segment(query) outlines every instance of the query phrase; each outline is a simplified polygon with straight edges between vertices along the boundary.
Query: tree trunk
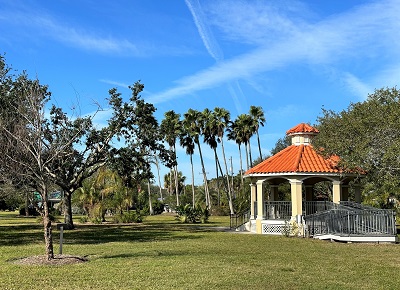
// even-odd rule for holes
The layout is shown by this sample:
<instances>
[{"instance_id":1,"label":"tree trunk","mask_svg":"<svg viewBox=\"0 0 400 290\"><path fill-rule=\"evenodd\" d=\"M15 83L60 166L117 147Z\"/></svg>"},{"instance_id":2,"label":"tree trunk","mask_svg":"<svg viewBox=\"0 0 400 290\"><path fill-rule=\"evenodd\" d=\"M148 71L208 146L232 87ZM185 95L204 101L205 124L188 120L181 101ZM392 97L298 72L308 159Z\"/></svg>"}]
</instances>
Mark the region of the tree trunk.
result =
<instances>
[{"instance_id":1,"label":"tree trunk","mask_svg":"<svg viewBox=\"0 0 400 290\"><path fill-rule=\"evenodd\" d=\"M41 196L42 194L42 201L44 209L42 214L43 218L44 233L45 245L46 255L48 260L54 259L53 244L52 235L52 231L51 220L49 216L49 210L48 203L47 190L45 186L44 188L43 186Z\"/></svg>"},{"instance_id":2,"label":"tree trunk","mask_svg":"<svg viewBox=\"0 0 400 290\"><path fill-rule=\"evenodd\" d=\"M29 217L27 216L31 215L29 213L29 194L27 191L26 195L25 206L25 216Z\"/></svg>"},{"instance_id":3,"label":"tree trunk","mask_svg":"<svg viewBox=\"0 0 400 290\"><path fill-rule=\"evenodd\" d=\"M221 145L224 162L226 172L226 176L228 191L228 198L230 210L231 215L232 214L234 214L233 203L232 197L233 195L233 185L231 188L229 180L229 175L227 163L225 153L223 139L221 136Z\"/></svg>"},{"instance_id":4,"label":"tree trunk","mask_svg":"<svg viewBox=\"0 0 400 290\"><path fill-rule=\"evenodd\" d=\"M156 165L158 174L158 178L159 188L161 201L162 203L164 202L163 199L162 189L161 182L160 173L160 169L158 159L159 158L155 157Z\"/></svg>"},{"instance_id":5,"label":"tree trunk","mask_svg":"<svg viewBox=\"0 0 400 290\"><path fill-rule=\"evenodd\" d=\"M218 206L222 205L220 203L220 193L219 178L218 161L217 153L215 147L214 149L215 161L216 169L216 173L217 189L218 198L217 202Z\"/></svg>"},{"instance_id":6,"label":"tree trunk","mask_svg":"<svg viewBox=\"0 0 400 290\"><path fill-rule=\"evenodd\" d=\"M200 145L200 142L197 142L198 147L199 151L202 168L203 178L204 180L205 192L206 206L209 211L211 209L211 205L209 192L208 185L207 177L204 164L202 153Z\"/></svg>"},{"instance_id":7,"label":"tree trunk","mask_svg":"<svg viewBox=\"0 0 400 290\"><path fill-rule=\"evenodd\" d=\"M252 156L251 149L250 139L248 142L248 150L250 163L250 167L248 168L249 170L252 166L252 162L253 164L252 160Z\"/></svg>"},{"instance_id":8,"label":"tree trunk","mask_svg":"<svg viewBox=\"0 0 400 290\"><path fill-rule=\"evenodd\" d=\"M175 186L176 202L177 206L181 205L180 204L179 199L179 188L178 177L177 166L175 166L174 175L175 182Z\"/></svg>"},{"instance_id":9,"label":"tree trunk","mask_svg":"<svg viewBox=\"0 0 400 290\"><path fill-rule=\"evenodd\" d=\"M243 168L242 159L241 146L242 145L238 144L239 153L240 163L240 170L241 180L241 184L242 190L244 185L243 174Z\"/></svg>"},{"instance_id":10,"label":"tree trunk","mask_svg":"<svg viewBox=\"0 0 400 290\"><path fill-rule=\"evenodd\" d=\"M230 177L226 176L226 181L224 181L225 187L226 192L229 205L230 210L230 214L234 214L234 211L232 198L229 186L229 178ZM223 178L223 171L220 163L218 159L217 160L218 165L222 176Z\"/></svg>"},{"instance_id":11,"label":"tree trunk","mask_svg":"<svg viewBox=\"0 0 400 290\"><path fill-rule=\"evenodd\" d=\"M249 160L248 147L248 143L246 142L247 143L243 143L245 144L245 148L246 162L246 167L247 165L246 169L247 171L250 167L249 166Z\"/></svg>"},{"instance_id":12,"label":"tree trunk","mask_svg":"<svg viewBox=\"0 0 400 290\"><path fill-rule=\"evenodd\" d=\"M195 205L195 194L194 177L194 170L192 154L190 154L191 169L192 173L192 206L194 209Z\"/></svg>"},{"instance_id":13,"label":"tree trunk","mask_svg":"<svg viewBox=\"0 0 400 290\"><path fill-rule=\"evenodd\" d=\"M72 206L72 202L71 199L72 195L70 192L66 191L65 190L64 199L64 207L65 205L64 212L64 221L66 224L67 225L63 228L66 229L73 229L75 228L73 222Z\"/></svg>"},{"instance_id":14,"label":"tree trunk","mask_svg":"<svg viewBox=\"0 0 400 290\"><path fill-rule=\"evenodd\" d=\"M149 206L149 214L152 215L154 214L152 204L151 196L150 181L148 181L148 190Z\"/></svg>"},{"instance_id":15,"label":"tree trunk","mask_svg":"<svg viewBox=\"0 0 400 290\"><path fill-rule=\"evenodd\" d=\"M258 145L260 157L261 162L262 160L262 154L260 142L259 133L257 129L256 133L257 135Z\"/></svg>"}]
</instances>

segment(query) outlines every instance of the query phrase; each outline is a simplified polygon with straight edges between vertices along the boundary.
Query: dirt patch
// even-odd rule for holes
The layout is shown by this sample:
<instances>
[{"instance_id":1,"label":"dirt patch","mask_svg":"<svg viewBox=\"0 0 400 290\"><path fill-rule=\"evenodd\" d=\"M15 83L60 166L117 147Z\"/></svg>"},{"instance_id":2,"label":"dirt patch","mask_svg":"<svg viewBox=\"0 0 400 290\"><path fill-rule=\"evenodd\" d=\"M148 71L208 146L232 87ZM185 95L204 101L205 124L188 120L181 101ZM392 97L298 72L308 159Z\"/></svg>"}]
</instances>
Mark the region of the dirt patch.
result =
<instances>
[{"instance_id":1,"label":"dirt patch","mask_svg":"<svg viewBox=\"0 0 400 290\"><path fill-rule=\"evenodd\" d=\"M46 255L42 255L38 256L34 256L26 257L18 259L15 259L11 261L12 263L20 265L45 265L58 266L74 264L87 262L88 260L87 258L83 257L68 255L54 255L54 259L48 260Z\"/></svg>"}]
</instances>

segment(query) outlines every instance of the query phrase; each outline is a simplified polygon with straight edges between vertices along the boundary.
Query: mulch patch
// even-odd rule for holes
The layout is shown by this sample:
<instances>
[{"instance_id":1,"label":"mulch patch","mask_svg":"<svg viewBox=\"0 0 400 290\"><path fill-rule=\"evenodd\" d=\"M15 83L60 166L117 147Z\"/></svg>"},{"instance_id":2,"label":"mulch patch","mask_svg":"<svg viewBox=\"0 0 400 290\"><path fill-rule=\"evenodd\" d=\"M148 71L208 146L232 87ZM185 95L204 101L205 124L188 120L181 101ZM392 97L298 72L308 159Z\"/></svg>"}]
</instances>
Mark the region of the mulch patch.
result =
<instances>
[{"instance_id":1,"label":"mulch patch","mask_svg":"<svg viewBox=\"0 0 400 290\"><path fill-rule=\"evenodd\" d=\"M39 256L33 256L10 260L12 263L20 265L43 265L58 266L82 263L89 261L87 258L83 257L68 255L54 255L54 259L49 260L47 259L47 255L41 255Z\"/></svg>"}]
</instances>

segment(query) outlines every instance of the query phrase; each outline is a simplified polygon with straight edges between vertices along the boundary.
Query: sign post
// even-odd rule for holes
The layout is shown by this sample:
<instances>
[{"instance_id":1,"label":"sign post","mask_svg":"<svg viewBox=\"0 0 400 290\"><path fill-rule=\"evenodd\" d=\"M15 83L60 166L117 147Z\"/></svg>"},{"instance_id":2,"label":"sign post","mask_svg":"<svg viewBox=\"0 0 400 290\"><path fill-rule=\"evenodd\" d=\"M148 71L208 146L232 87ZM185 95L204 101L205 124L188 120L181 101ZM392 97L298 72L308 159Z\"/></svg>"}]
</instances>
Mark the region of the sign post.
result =
<instances>
[{"instance_id":1,"label":"sign post","mask_svg":"<svg viewBox=\"0 0 400 290\"><path fill-rule=\"evenodd\" d=\"M60 231L60 239L59 252L60 256L62 254L63 238L63 229L65 225L66 227L66 223L58 223L57 225L57 229L61 230Z\"/></svg>"}]
</instances>

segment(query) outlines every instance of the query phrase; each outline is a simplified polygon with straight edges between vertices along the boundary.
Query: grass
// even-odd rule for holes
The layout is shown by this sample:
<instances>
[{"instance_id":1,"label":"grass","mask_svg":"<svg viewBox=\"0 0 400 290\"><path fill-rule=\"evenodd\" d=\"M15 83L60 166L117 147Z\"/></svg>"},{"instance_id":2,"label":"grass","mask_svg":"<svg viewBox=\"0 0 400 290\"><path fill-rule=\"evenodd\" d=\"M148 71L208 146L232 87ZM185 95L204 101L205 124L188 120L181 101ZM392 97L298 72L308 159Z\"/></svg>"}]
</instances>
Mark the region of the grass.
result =
<instances>
[{"instance_id":1,"label":"grass","mask_svg":"<svg viewBox=\"0 0 400 290\"><path fill-rule=\"evenodd\" d=\"M22 218L8 212L0 212L0 289L174 289L382 289L398 289L400 285L400 262L399 245L389 244L355 244L335 243L310 239L293 238L215 231L214 227L226 226L230 223L227 217L211 217L209 224L192 226L176 222L173 216L166 215L147 217L142 224L124 225L99 225L77 224L77 229L64 232L63 254L87 256L90 261L82 264L59 266L33 266L12 264L10 260L33 255L44 255L44 248L42 228L34 218ZM58 252L58 231L54 230L54 252Z\"/></svg>"}]
</instances>

